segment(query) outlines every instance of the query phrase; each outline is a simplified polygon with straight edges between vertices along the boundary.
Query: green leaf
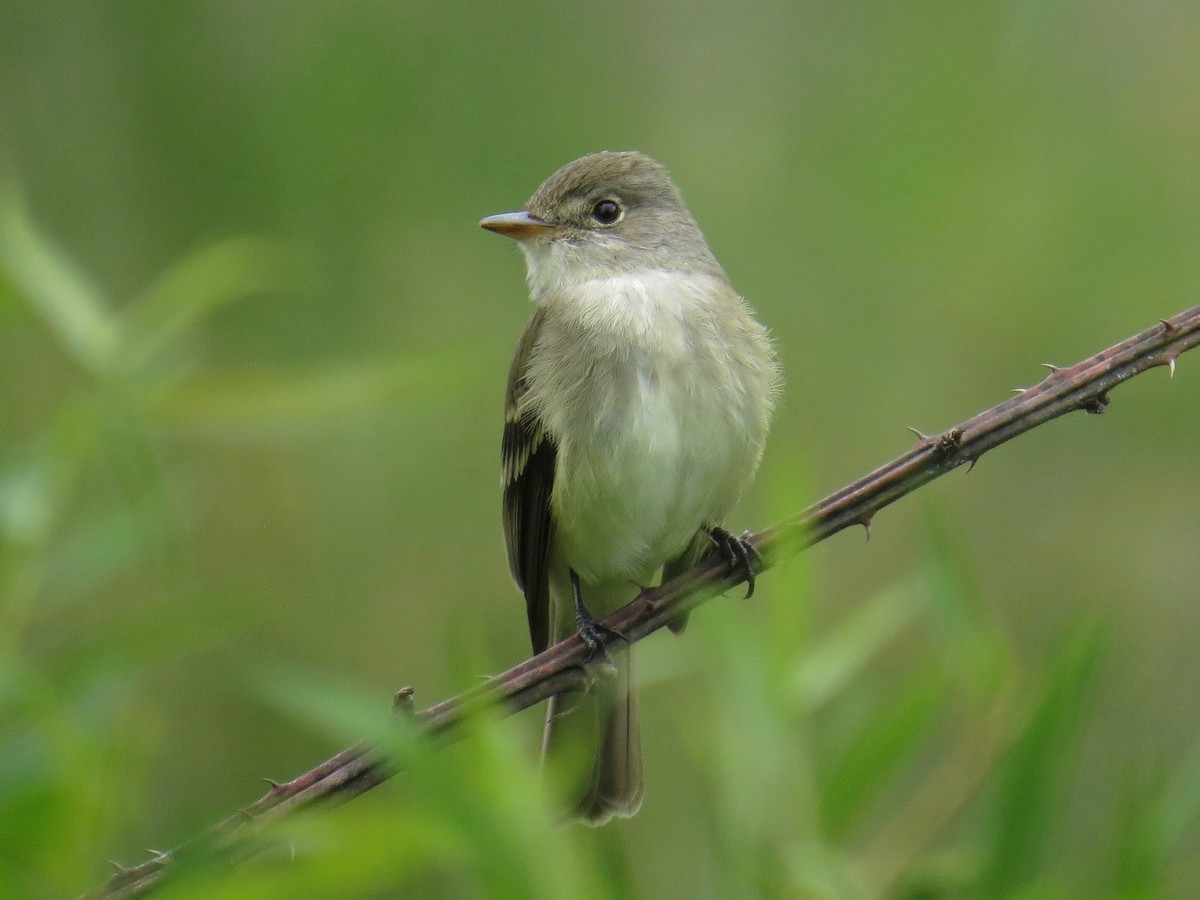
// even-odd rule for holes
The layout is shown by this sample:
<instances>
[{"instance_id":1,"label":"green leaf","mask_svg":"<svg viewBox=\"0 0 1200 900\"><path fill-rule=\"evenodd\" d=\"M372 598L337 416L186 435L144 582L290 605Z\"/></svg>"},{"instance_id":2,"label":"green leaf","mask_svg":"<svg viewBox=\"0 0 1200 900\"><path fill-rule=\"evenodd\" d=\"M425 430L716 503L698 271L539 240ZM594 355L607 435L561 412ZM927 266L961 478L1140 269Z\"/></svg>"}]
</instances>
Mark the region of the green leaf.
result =
<instances>
[{"instance_id":1,"label":"green leaf","mask_svg":"<svg viewBox=\"0 0 1200 900\"><path fill-rule=\"evenodd\" d=\"M929 548L924 563L924 576L929 596L929 625L948 670L967 681L974 690L976 699L990 697L1010 676L1012 669L1009 651L994 624L988 621L987 612L972 574L975 568L937 505L929 501L924 507Z\"/></svg>"},{"instance_id":2,"label":"green leaf","mask_svg":"<svg viewBox=\"0 0 1200 900\"><path fill-rule=\"evenodd\" d=\"M71 402L59 409L45 431L34 440L18 461L0 474L0 551L7 549L38 556L45 550L53 529L61 515L83 466L95 453L99 444L99 428L94 411L84 402Z\"/></svg>"},{"instance_id":3,"label":"green leaf","mask_svg":"<svg viewBox=\"0 0 1200 900\"><path fill-rule=\"evenodd\" d=\"M125 310L122 317L125 335L121 364L126 371L136 370L151 362L204 318L225 305L246 296L278 289L285 281L285 255L279 242L248 236L225 240L210 246L170 268Z\"/></svg>"},{"instance_id":4,"label":"green leaf","mask_svg":"<svg viewBox=\"0 0 1200 900\"><path fill-rule=\"evenodd\" d=\"M886 794L889 782L928 740L932 726L942 708L948 692L947 678L937 665L929 665L910 674L898 685L889 689L874 687L868 693L870 708L860 718L860 726L849 740L833 754L822 783L822 817L831 836L843 839L861 813Z\"/></svg>"},{"instance_id":5,"label":"green leaf","mask_svg":"<svg viewBox=\"0 0 1200 900\"><path fill-rule=\"evenodd\" d=\"M97 376L107 374L120 344L120 330L108 300L79 267L37 230L20 198L12 192L0 199L0 268L5 278L43 319L71 357L81 366Z\"/></svg>"},{"instance_id":6,"label":"green leaf","mask_svg":"<svg viewBox=\"0 0 1200 900\"><path fill-rule=\"evenodd\" d=\"M1044 693L1030 715L1029 721L1001 765L990 852L981 877L981 897L1008 897L1035 885L1058 813L1062 808L1062 797L1091 693L1095 672L1103 654L1104 640L1099 630L1093 627L1080 630L1065 641L1053 664Z\"/></svg>"},{"instance_id":7,"label":"green leaf","mask_svg":"<svg viewBox=\"0 0 1200 900\"><path fill-rule=\"evenodd\" d=\"M838 627L834 633L818 642L799 662L792 676L792 689L802 704L811 710L821 707L845 690L847 686L883 648L912 623L923 606L922 595L915 580L909 578L889 586L875 595L870 601Z\"/></svg>"},{"instance_id":8,"label":"green leaf","mask_svg":"<svg viewBox=\"0 0 1200 900\"><path fill-rule=\"evenodd\" d=\"M1114 852L1115 886L1122 897L1159 897L1172 856L1189 827L1200 815L1200 745L1197 745L1174 773L1167 778L1137 771L1132 773L1133 779L1125 790L1115 829Z\"/></svg>"},{"instance_id":9,"label":"green leaf","mask_svg":"<svg viewBox=\"0 0 1200 900\"><path fill-rule=\"evenodd\" d=\"M416 399L426 401L451 394L472 377L472 362L461 358L423 359L389 359L376 362L335 366L312 371L273 372L195 378L175 387L160 398L153 414L162 424L232 433L260 433L310 425L340 417L370 413Z\"/></svg>"}]
</instances>

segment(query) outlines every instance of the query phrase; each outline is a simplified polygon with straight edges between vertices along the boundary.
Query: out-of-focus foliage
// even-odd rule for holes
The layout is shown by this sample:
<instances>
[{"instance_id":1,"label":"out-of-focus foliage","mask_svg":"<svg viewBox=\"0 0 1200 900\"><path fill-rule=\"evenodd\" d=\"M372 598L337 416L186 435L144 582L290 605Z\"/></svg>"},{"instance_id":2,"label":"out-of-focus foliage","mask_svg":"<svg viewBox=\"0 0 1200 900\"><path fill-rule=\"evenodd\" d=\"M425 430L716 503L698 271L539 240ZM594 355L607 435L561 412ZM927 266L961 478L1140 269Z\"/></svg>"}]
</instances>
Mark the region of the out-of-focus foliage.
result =
<instances>
[{"instance_id":1,"label":"out-of-focus foliage","mask_svg":"<svg viewBox=\"0 0 1200 900\"><path fill-rule=\"evenodd\" d=\"M526 654L522 604L506 573L499 526L498 441L506 361L528 311L518 253L474 222L519 204L554 167L592 149L640 148L669 164L726 269L774 331L789 383L761 476L729 526L764 526L906 448L905 424L941 429L1040 377L1039 362L1069 363L1196 301L1200 270L1200 9L1191 3L759 4L53 3L10 0L0 12L0 896L63 897L102 882L107 858L139 862L144 847L170 847L254 798L260 777L290 778L361 735L376 734L407 773L354 803L287 821L240 870L191 869L164 897L1174 897L1200 894L1200 713L1191 688L1200 678L1200 361L1185 355L1173 382L1159 369L1118 390L1105 417L1070 417L1013 443L879 516L870 542L843 535L763 578L755 599L710 602L681 640L659 635L639 646L649 794L638 818L595 831L560 827L536 768L537 714L476 721L461 744L433 752L389 720L387 697L404 683L430 704Z\"/></svg>"}]
</instances>

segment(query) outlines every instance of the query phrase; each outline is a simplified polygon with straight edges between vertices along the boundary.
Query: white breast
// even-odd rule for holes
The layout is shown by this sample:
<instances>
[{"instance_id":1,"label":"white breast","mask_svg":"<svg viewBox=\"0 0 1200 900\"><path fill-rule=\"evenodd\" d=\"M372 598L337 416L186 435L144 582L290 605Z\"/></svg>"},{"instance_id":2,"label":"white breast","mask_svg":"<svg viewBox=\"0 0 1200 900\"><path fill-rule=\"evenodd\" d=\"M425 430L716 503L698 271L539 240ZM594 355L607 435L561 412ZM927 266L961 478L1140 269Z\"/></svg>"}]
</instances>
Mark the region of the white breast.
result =
<instances>
[{"instance_id":1,"label":"white breast","mask_svg":"<svg viewBox=\"0 0 1200 900\"><path fill-rule=\"evenodd\" d=\"M649 272L634 276L589 280L545 300L547 316L530 376L530 399L559 444L553 499L558 555L587 581L615 578L648 581L663 563L682 552L701 525L719 524L751 478L764 440L771 384L753 382L774 377L769 344L762 330L726 284L708 277ZM748 324L763 365L746 367L739 362L746 348L734 349ZM742 318L731 331L725 328L731 310Z\"/></svg>"}]
</instances>

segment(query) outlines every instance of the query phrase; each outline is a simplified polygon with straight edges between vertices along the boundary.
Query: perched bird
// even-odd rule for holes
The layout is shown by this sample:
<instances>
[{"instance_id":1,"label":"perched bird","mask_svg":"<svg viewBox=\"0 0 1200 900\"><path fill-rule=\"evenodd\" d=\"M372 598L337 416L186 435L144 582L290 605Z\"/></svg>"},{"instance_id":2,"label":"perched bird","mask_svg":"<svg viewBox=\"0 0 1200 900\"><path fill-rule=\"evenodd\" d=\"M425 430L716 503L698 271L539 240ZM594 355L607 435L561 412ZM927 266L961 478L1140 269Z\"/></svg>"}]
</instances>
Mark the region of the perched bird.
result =
<instances>
[{"instance_id":1,"label":"perched bird","mask_svg":"<svg viewBox=\"0 0 1200 900\"><path fill-rule=\"evenodd\" d=\"M511 571L525 598L534 652L577 632L595 651L606 630L591 614L607 615L664 572L668 577L694 563L713 543L754 574L747 545L719 525L750 483L762 455L780 375L769 335L736 292L662 165L638 152L600 152L568 163L544 181L521 211L486 217L480 226L516 240L528 261L528 285L537 307L519 341L509 374L503 442L504 528ZM594 757L579 773L578 816L593 825L637 813L643 797L643 775L632 657L627 652L615 660L616 674L586 692L551 698L545 726L544 753L552 756L571 732L596 746Z\"/></svg>"}]
</instances>

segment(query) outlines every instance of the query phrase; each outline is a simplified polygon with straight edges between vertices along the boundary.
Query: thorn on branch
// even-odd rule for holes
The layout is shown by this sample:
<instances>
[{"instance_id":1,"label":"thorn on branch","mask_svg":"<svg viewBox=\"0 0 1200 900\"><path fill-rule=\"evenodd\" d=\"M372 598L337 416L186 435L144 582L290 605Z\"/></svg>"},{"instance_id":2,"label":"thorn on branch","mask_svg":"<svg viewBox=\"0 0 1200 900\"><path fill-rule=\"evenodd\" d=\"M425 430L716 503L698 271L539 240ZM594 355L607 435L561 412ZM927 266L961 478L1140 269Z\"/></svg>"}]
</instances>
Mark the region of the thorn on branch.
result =
<instances>
[{"instance_id":1,"label":"thorn on branch","mask_svg":"<svg viewBox=\"0 0 1200 900\"><path fill-rule=\"evenodd\" d=\"M856 523L863 527L865 531L866 540L869 544L872 534L872 526L873 516L869 515L861 519Z\"/></svg>"},{"instance_id":2,"label":"thorn on branch","mask_svg":"<svg viewBox=\"0 0 1200 900\"><path fill-rule=\"evenodd\" d=\"M414 700L415 690L412 686L405 686L396 692L393 697L393 712L401 715L406 718L411 718L415 717L415 704Z\"/></svg>"},{"instance_id":3,"label":"thorn on branch","mask_svg":"<svg viewBox=\"0 0 1200 900\"><path fill-rule=\"evenodd\" d=\"M267 783L269 787L264 799L269 799L274 797L281 793L284 789L284 785L269 777L262 779Z\"/></svg>"},{"instance_id":4,"label":"thorn on branch","mask_svg":"<svg viewBox=\"0 0 1200 900\"><path fill-rule=\"evenodd\" d=\"M1043 367L1050 370L1051 375L1060 371L1061 371L1061 367L1051 363L1043 363L1039 364Z\"/></svg>"},{"instance_id":5,"label":"thorn on branch","mask_svg":"<svg viewBox=\"0 0 1200 900\"><path fill-rule=\"evenodd\" d=\"M1021 387L1011 389L1011 393L1019 395L1027 392L1030 388Z\"/></svg>"},{"instance_id":6,"label":"thorn on branch","mask_svg":"<svg viewBox=\"0 0 1200 900\"><path fill-rule=\"evenodd\" d=\"M1173 323L1166 319L1160 319L1161 324L1163 325L1164 331L1169 332L1175 329L1176 326Z\"/></svg>"},{"instance_id":7,"label":"thorn on branch","mask_svg":"<svg viewBox=\"0 0 1200 900\"><path fill-rule=\"evenodd\" d=\"M637 595L636 599L641 601L647 609L658 609L659 603L656 597L657 592L654 588L649 588L644 590Z\"/></svg>"},{"instance_id":8,"label":"thorn on branch","mask_svg":"<svg viewBox=\"0 0 1200 900\"><path fill-rule=\"evenodd\" d=\"M1164 363L1169 367L1169 377L1173 379L1176 368L1176 356L1172 355L1164 358Z\"/></svg>"},{"instance_id":9,"label":"thorn on branch","mask_svg":"<svg viewBox=\"0 0 1200 900\"><path fill-rule=\"evenodd\" d=\"M911 426L906 426L906 429L916 436L919 441L925 441L929 439L929 435L924 433L915 427Z\"/></svg>"},{"instance_id":10,"label":"thorn on branch","mask_svg":"<svg viewBox=\"0 0 1200 900\"><path fill-rule=\"evenodd\" d=\"M131 869L112 859L107 859L106 862L115 869L115 876L121 876L127 874Z\"/></svg>"}]
</instances>

